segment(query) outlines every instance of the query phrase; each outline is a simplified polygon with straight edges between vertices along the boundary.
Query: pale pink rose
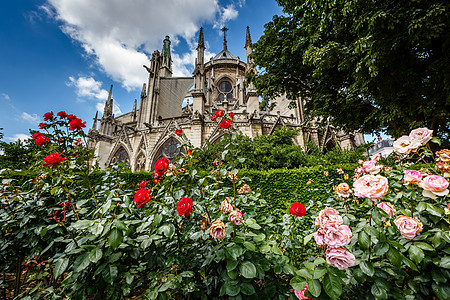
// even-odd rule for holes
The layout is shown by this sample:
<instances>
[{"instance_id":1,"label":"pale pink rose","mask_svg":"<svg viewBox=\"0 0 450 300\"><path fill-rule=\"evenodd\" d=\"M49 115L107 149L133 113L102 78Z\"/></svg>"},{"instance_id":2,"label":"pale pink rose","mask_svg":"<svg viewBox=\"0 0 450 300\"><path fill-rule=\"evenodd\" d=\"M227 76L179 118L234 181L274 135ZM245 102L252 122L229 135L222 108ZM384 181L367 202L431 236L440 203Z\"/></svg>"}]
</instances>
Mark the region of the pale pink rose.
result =
<instances>
[{"instance_id":1,"label":"pale pink rose","mask_svg":"<svg viewBox=\"0 0 450 300\"><path fill-rule=\"evenodd\" d=\"M228 197L226 197L221 203L220 209L222 212L222 213L226 214L232 211L233 210L233 206L231 204L231 199Z\"/></svg>"},{"instance_id":2,"label":"pale pink rose","mask_svg":"<svg viewBox=\"0 0 450 300\"><path fill-rule=\"evenodd\" d=\"M315 233L314 234L314 239L317 244L317 245L322 246L326 245L324 238L326 233L326 229L319 227Z\"/></svg>"},{"instance_id":3,"label":"pale pink rose","mask_svg":"<svg viewBox=\"0 0 450 300\"><path fill-rule=\"evenodd\" d=\"M330 226L326 228L326 231L323 239L326 244L330 247L332 248L336 248L344 246L349 244L352 236L352 232L348 226L346 225L340 225L338 226Z\"/></svg>"},{"instance_id":4,"label":"pale pink rose","mask_svg":"<svg viewBox=\"0 0 450 300\"><path fill-rule=\"evenodd\" d=\"M356 260L354 255L345 249L345 248L340 247L338 248L328 248L325 254L327 264L328 264L342 270L346 269L355 265Z\"/></svg>"},{"instance_id":5,"label":"pale pink rose","mask_svg":"<svg viewBox=\"0 0 450 300\"><path fill-rule=\"evenodd\" d=\"M360 175L364 174L365 173L365 169L362 167L357 167L354 172L355 174Z\"/></svg>"},{"instance_id":6,"label":"pale pink rose","mask_svg":"<svg viewBox=\"0 0 450 300\"><path fill-rule=\"evenodd\" d=\"M361 164L365 163L364 162L362 159L358 159L358 163Z\"/></svg>"},{"instance_id":7,"label":"pale pink rose","mask_svg":"<svg viewBox=\"0 0 450 300\"><path fill-rule=\"evenodd\" d=\"M347 183L343 182L344 183L340 183L335 189L335 190L340 197L347 198L349 197L352 191Z\"/></svg>"},{"instance_id":8,"label":"pale pink rose","mask_svg":"<svg viewBox=\"0 0 450 300\"><path fill-rule=\"evenodd\" d=\"M396 153L401 155L408 154L413 151L415 151L421 146L420 142L419 142L415 140L411 140L410 137L405 135L394 141L393 146Z\"/></svg>"},{"instance_id":9,"label":"pale pink rose","mask_svg":"<svg viewBox=\"0 0 450 300\"><path fill-rule=\"evenodd\" d=\"M401 234L404 238L412 240L416 235L418 233L422 231L423 227L421 221L416 218L406 217L408 216L401 215L396 218L394 222L399 230Z\"/></svg>"},{"instance_id":10,"label":"pale pink rose","mask_svg":"<svg viewBox=\"0 0 450 300\"><path fill-rule=\"evenodd\" d=\"M407 183L416 184L420 182L422 180L422 176L423 176L420 171L410 170L405 170L403 180Z\"/></svg>"},{"instance_id":11,"label":"pale pink rose","mask_svg":"<svg viewBox=\"0 0 450 300\"><path fill-rule=\"evenodd\" d=\"M421 144L422 147L424 145L433 138L432 137L433 130L430 130L426 128L418 128L413 130L412 130L409 135L409 136L412 141L416 141Z\"/></svg>"},{"instance_id":12,"label":"pale pink rose","mask_svg":"<svg viewBox=\"0 0 450 300\"><path fill-rule=\"evenodd\" d=\"M297 298L301 300L302 299L310 299L312 298L305 297L304 292L308 289L308 285L306 284L305 288L300 291L295 290L294 293Z\"/></svg>"},{"instance_id":13,"label":"pale pink rose","mask_svg":"<svg viewBox=\"0 0 450 300\"><path fill-rule=\"evenodd\" d=\"M364 175L353 183L354 192L355 196L359 197L368 198L372 200L380 199L387 193L388 189L388 179L380 175Z\"/></svg>"},{"instance_id":14,"label":"pale pink rose","mask_svg":"<svg viewBox=\"0 0 450 300\"><path fill-rule=\"evenodd\" d=\"M365 173L372 174L376 174L380 172L383 168L383 165L378 165L377 162L378 161L372 160L368 161L365 161L362 166L364 169Z\"/></svg>"},{"instance_id":15,"label":"pale pink rose","mask_svg":"<svg viewBox=\"0 0 450 300\"><path fill-rule=\"evenodd\" d=\"M228 216L228 220L231 222L236 225L240 225L242 223L243 219L243 215L241 211L237 208L235 209L237 210L233 210Z\"/></svg>"},{"instance_id":16,"label":"pale pink rose","mask_svg":"<svg viewBox=\"0 0 450 300\"><path fill-rule=\"evenodd\" d=\"M322 210L319 212L319 216L315 219L315 225L320 227L325 229L328 225L329 226L339 225L343 223L343 220L338 211L332 208L330 208L326 207L326 208Z\"/></svg>"},{"instance_id":17,"label":"pale pink rose","mask_svg":"<svg viewBox=\"0 0 450 300\"><path fill-rule=\"evenodd\" d=\"M384 211L391 217L395 214L395 210L393 205L391 203L387 202L382 202L378 204L377 203L377 207L383 210Z\"/></svg>"},{"instance_id":18,"label":"pale pink rose","mask_svg":"<svg viewBox=\"0 0 450 300\"><path fill-rule=\"evenodd\" d=\"M220 220L216 220L211 226L209 230L211 236L215 239L221 239L225 237L225 227L224 223Z\"/></svg>"},{"instance_id":19,"label":"pale pink rose","mask_svg":"<svg viewBox=\"0 0 450 300\"><path fill-rule=\"evenodd\" d=\"M436 199L438 195L439 196L445 196L449 194L449 189L448 191L449 183L444 177L437 175L431 175L422 179L422 180L419 184L419 186L423 188L423 196L429 198Z\"/></svg>"},{"instance_id":20,"label":"pale pink rose","mask_svg":"<svg viewBox=\"0 0 450 300\"><path fill-rule=\"evenodd\" d=\"M450 150L448 149L443 149L435 153L437 154L438 160L439 160L443 162L450 162Z\"/></svg>"}]
</instances>

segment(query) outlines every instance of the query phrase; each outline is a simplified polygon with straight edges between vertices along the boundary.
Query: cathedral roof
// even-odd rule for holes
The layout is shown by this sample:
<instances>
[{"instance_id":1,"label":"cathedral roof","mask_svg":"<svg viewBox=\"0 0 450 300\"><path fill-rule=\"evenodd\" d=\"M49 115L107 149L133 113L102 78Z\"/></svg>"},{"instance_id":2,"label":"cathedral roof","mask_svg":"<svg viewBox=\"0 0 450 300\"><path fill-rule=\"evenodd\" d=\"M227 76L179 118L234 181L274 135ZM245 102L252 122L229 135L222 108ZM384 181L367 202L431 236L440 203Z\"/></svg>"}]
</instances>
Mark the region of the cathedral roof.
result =
<instances>
[{"instance_id":1,"label":"cathedral roof","mask_svg":"<svg viewBox=\"0 0 450 300\"><path fill-rule=\"evenodd\" d=\"M226 49L223 49L222 51L213 58L213 60L226 59L230 59L235 60L238 58Z\"/></svg>"}]
</instances>

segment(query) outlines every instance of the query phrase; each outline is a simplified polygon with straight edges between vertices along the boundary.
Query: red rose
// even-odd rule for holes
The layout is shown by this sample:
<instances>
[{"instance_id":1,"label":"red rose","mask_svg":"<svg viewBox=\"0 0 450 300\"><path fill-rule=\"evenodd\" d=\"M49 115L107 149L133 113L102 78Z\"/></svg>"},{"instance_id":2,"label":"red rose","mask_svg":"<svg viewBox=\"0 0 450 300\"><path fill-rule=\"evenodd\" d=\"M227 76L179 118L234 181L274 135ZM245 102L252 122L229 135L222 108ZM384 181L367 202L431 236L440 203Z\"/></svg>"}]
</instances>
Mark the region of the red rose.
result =
<instances>
[{"instance_id":1,"label":"red rose","mask_svg":"<svg viewBox=\"0 0 450 300\"><path fill-rule=\"evenodd\" d=\"M227 119L223 119L220 124L220 128L225 129L229 128L231 125L232 124L231 120Z\"/></svg>"},{"instance_id":2,"label":"red rose","mask_svg":"<svg viewBox=\"0 0 450 300\"><path fill-rule=\"evenodd\" d=\"M169 165L169 162L166 157L161 158L163 159L158 160L155 164L154 168L156 173L160 173L162 176L165 173Z\"/></svg>"},{"instance_id":3,"label":"red rose","mask_svg":"<svg viewBox=\"0 0 450 300\"><path fill-rule=\"evenodd\" d=\"M189 149L188 148L187 155L192 155L192 151L193 150Z\"/></svg>"},{"instance_id":4,"label":"red rose","mask_svg":"<svg viewBox=\"0 0 450 300\"><path fill-rule=\"evenodd\" d=\"M139 185L140 188L145 188L147 185L149 181L147 180L142 180Z\"/></svg>"},{"instance_id":5,"label":"red rose","mask_svg":"<svg viewBox=\"0 0 450 300\"><path fill-rule=\"evenodd\" d=\"M229 113L230 118L233 118L234 117L234 113L232 112Z\"/></svg>"},{"instance_id":6,"label":"red rose","mask_svg":"<svg viewBox=\"0 0 450 300\"><path fill-rule=\"evenodd\" d=\"M71 114L69 115L67 115L67 119L70 121L72 121L72 120L77 118L75 115Z\"/></svg>"},{"instance_id":7,"label":"red rose","mask_svg":"<svg viewBox=\"0 0 450 300\"><path fill-rule=\"evenodd\" d=\"M138 204L138 208L140 208L145 204L151 199L151 196L148 190L144 188L141 188L141 189L137 191L134 198L134 202L135 202Z\"/></svg>"},{"instance_id":8,"label":"red rose","mask_svg":"<svg viewBox=\"0 0 450 300\"><path fill-rule=\"evenodd\" d=\"M180 129L176 129L175 132L176 135L181 136L182 132L182 130Z\"/></svg>"},{"instance_id":9,"label":"red rose","mask_svg":"<svg viewBox=\"0 0 450 300\"><path fill-rule=\"evenodd\" d=\"M49 125L46 123L40 123L39 126L40 129L44 129Z\"/></svg>"},{"instance_id":10,"label":"red rose","mask_svg":"<svg viewBox=\"0 0 450 300\"><path fill-rule=\"evenodd\" d=\"M301 217L305 215L306 213L306 209L304 205L298 202L294 202L291 206L289 213L291 213L293 215Z\"/></svg>"},{"instance_id":11,"label":"red rose","mask_svg":"<svg viewBox=\"0 0 450 300\"><path fill-rule=\"evenodd\" d=\"M45 134L40 132L36 132L32 135L32 139L34 140L38 138L39 136L43 136Z\"/></svg>"},{"instance_id":12,"label":"red rose","mask_svg":"<svg viewBox=\"0 0 450 300\"><path fill-rule=\"evenodd\" d=\"M44 159L45 163L42 165L52 166L61 162L66 158L62 157L61 157L59 153L53 153L44 157Z\"/></svg>"},{"instance_id":13,"label":"red rose","mask_svg":"<svg viewBox=\"0 0 450 300\"><path fill-rule=\"evenodd\" d=\"M36 139L35 142L37 146L43 146L46 142L50 140L48 137L44 137L43 135L39 135Z\"/></svg>"},{"instance_id":14,"label":"red rose","mask_svg":"<svg viewBox=\"0 0 450 300\"><path fill-rule=\"evenodd\" d=\"M44 121L48 121L49 119L53 119L53 112L48 112L43 115L44 119Z\"/></svg>"},{"instance_id":15,"label":"red rose","mask_svg":"<svg viewBox=\"0 0 450 300\"><path fill-rule=\"evenodd\" d=\"M179 201L177 205L177 209L178 213L181 217L183 215L187 217L188 217L192 210L192 208L193 204L192 199L183 197L182 200Z\"/></svg>"},{"instance_id":16,"label":"red rose","mask_svg":"<svg viewBox=\"0 0 450 300\"><path fill-rule=\"evenodd\" d=\"M216 115L212 115L211 118L212 121L216 121L217 118Z\"/></svg>"},{"instance_id":17,"label":"red rose","mask_svg":"<svg viewBox=\"0 0 450 300\"><path fill-rule=\"evenodd\" d=\"M76 119L72 119L69 123L70 127L69 130L74 130L79 131L81 128L86 127L86 122L82 122L82 120L78 118L74 118Z\"/></svg>"},{"instance_id":18,"label":"red rose","mask_svg":"<svg viewBox=\"0 0 450 300\"><path fill-rule=\"evenodd\" d=\"M220 110L217 110L216 113L216 117L222 117L224 115L224 111Z\"/></svg>"},{"instance_id":19,"label":"red rose","mask_svg":"<svg viewBox=\"0 0 450 300\"><path fill-rule=\"evenodd\" d=\"M58 116L61 118L59 119L63 119L67 117L68 115L65 113L67 112L61 111L57 113L57 117Z\"/></svg>"}]
</instances>

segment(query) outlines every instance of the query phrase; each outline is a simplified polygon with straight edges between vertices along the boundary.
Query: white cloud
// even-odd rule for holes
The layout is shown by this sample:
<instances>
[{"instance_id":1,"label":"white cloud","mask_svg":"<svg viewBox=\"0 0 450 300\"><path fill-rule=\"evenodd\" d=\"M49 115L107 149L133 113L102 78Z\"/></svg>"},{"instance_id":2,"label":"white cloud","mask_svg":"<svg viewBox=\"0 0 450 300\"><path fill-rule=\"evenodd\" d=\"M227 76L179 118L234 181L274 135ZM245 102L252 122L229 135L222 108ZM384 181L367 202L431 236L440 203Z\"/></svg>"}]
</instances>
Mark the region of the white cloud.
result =
<instances>
[{"instance_id":1,"label":"white cloud","mask_svg":"<svg viewBox=\"0 0 450 300\"><path fill-rule=\"evenodd\" d=\"M88 55L93 55L101 68L113 79L120 82L128 90L141 87L147 76L147 72L141 65L150 63L146 53L150 54L156 49L160 49L165 35L171 36L175 47L180 37L189 40L194 37L203 22L213 22L220 13L219 19L225 21L237 17L237 12L233 5L226 8L219 7L218 0L135 0L121 1L99 0L94 1L86 0L47 0L47 4L43 8L46 13L61 22L61 28L67 35L81 43L82 47ZM185 66L178 62L173 68L174 74L186 74ZM193 64L193 60L188 63Z\"/></svg>"},{"instance_id":2,"label":"white cloud","mask_svg":"<svg viewBox=\"0 0 450 300\"><path fill-rule=\"evenodd\" d=\"M5 93L1 93L0 96L1 94L2 98L8 101L10 101L10 96L9 95Z\"/></svg>"},{"instance_id":3,"label":"white cloud","mask_svg":"<svg viewBox=\"0 0 450 300\"><path fill-rule=\"evenodd\" d=\"M108 91L101 88L103 82L97 81L91 77L81 77L76 78L70 75L69 80L71 80L65 84L76 88L76 93L80 98L84 98L102 100L106 100L108 96Z\"/></svg>"},{"instance_id":4,"label":"white cloud","mask_svg":"<svg viewBox=\"0 0 450 300\"><path fill-rule=\"evenodd\" d=\"M5 139L11 142L14 142L20 139L22 141L24 141L31 138L30 135L21 133L17 134L16 134L11 137L6 137Z\"/></svg>"},{"instance_id":5,"label":"white cloud","mask_svg":"<svg viewBox=\"0 0 450 300\"><path fill-rule=\"evenodd\" d=\"M238 12L235 7L234 4L229 4L229 5L225 7L221 7L220 10L219 17L214 24L213 28L222 28L225 24L226 22L234 19L238 17Z\"/></svg>"},{"instance_id":6,"label":"white cloud","mask_svg":"<svg viewBox=\"0 0 450 300\"><path fill-rule=\"evenodd\" d=\"M25 112L22 112L21 118L24 120L34 124L36 124L40 121L40 117L36 114L29 114Z\"/></svg>"}]
</instances>

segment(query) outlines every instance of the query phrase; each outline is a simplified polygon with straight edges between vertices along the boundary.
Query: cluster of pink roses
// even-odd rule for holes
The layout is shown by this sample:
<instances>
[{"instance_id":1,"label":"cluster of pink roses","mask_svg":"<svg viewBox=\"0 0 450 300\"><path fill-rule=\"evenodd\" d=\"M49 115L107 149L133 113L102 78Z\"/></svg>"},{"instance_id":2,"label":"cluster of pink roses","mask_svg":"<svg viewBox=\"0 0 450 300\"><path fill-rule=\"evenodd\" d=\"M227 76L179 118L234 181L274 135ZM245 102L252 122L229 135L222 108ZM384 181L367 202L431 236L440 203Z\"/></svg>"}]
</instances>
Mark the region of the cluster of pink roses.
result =
<instances>
[{"instance_id":1,"label":"cluster of pink roses","mask_svg":"<svg viewBox=\"0 0 450 300\"><path fill-rule=\"evenodd\" d=\"M426 174L428 173L423 174L419 171L413 170L406 170L404 174L403 181L406 184L416 184L423 189L422 193L424 197L435 199L439 196L445 196L449 194L449 182L443 177L439 175L432 175Z\"/></svg>"},{"instance_id":2,"label":"cluster of pink roses","mask_svg":"<svg viewBox=\"0 0 450 300\"><path fill-rule=\"evenodd\" d=\"M233 224L238 225L242 224L243 220L243 215L239 208L234 209L231 203L231 199L227 196L221 203L221 205L220 209L224 214L228 214L228 220L233 223Z\"/></svg>"},{"instance_id":3,"label":"cluster of pink roses","mask_svg":"<svg viewBox=\"0 0 450 300\"><path fill-rule=\"evenodd\" d=\"M384 167L383 165L379 165L378 162L379 157L378 157L374 160L367 160L369 161L358 160L361 165L360 167L356 168L355 173L355 174L360 175L369 174L374 175L379 173Z\"/></svg>"},{"instance_id":4,"label":"cluster of pink roses","mask_svg":"<svg viewBox=\"0 0 450 300\"><path fill-rule=\"evenodd\" d=\"M348 226L343 224L343 220L338 211L332 208L327 207L319 212L319 216L315 220L315 225L318 226L317 232L314 234L314 238L317 244L321 246L327 245L328 247L325 253L326 261L328 264L342 270L346 269L354 265L356 261L355 256L343 247L349 244L352 236L352 232Z\"/></svg>"},{"instance_id":5,"label":"cluster of pink roses","mask_svg":"<svg viewBox=\"0 0 450 300\"><path fill-rule=\"evenodd\" d=\"M409 135L402 136L393 143L394 151L400 155L405 155L417 151L418 148L425 145L429 141L432 139L432 135L433 131L426 128L418 128L411 131Z\"/></svg>"}]
</instances>

